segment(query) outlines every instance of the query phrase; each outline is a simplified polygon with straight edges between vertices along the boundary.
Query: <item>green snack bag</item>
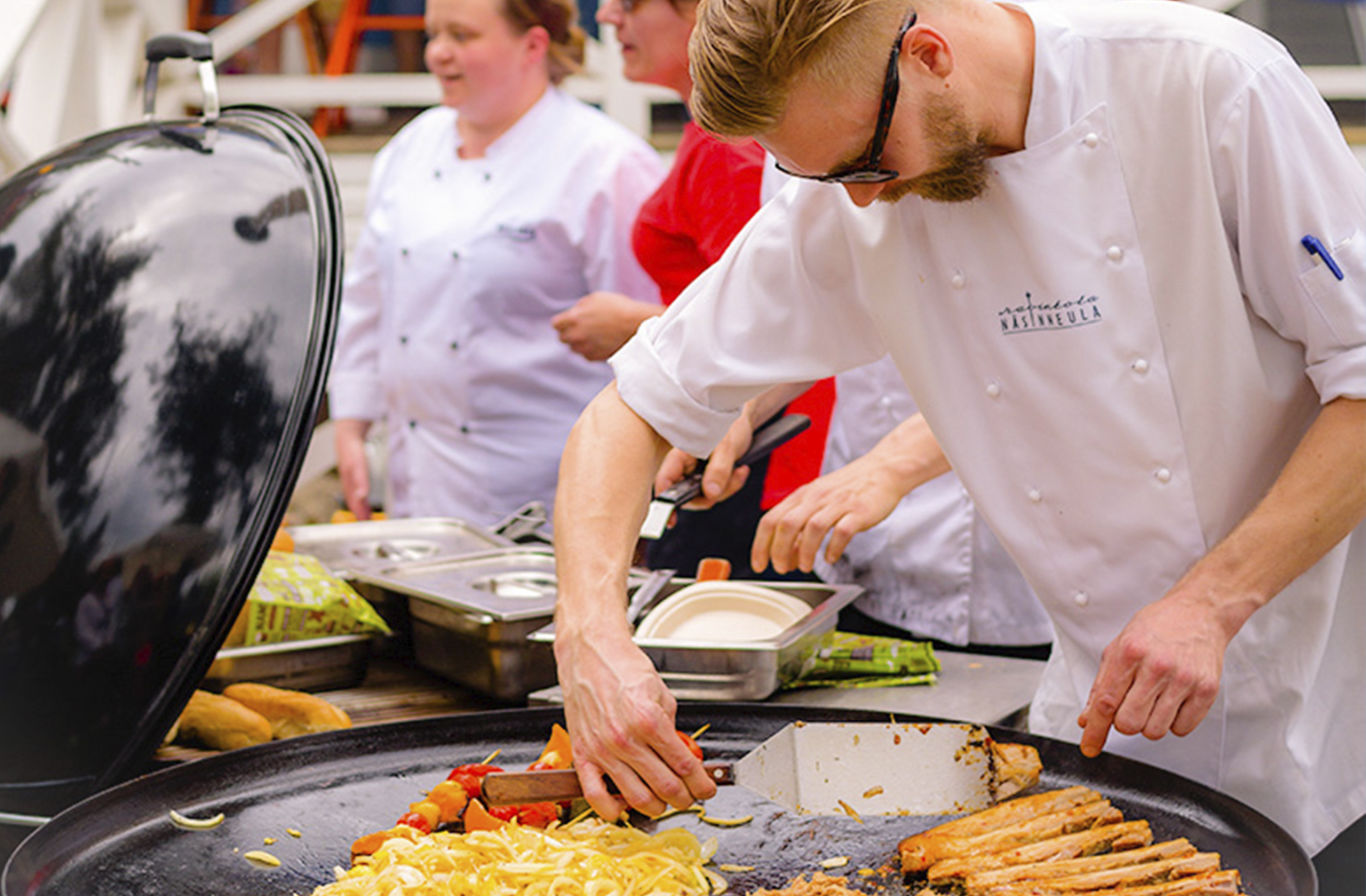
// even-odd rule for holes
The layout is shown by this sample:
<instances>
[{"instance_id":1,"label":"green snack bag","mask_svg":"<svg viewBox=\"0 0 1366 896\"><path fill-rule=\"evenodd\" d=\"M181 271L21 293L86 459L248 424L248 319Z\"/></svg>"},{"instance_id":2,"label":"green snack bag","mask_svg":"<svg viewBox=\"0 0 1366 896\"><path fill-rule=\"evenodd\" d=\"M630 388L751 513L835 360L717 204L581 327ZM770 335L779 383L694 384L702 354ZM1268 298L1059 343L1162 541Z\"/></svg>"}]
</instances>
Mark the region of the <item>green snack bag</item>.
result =
<instances>
[{"instance_id":1,"label":"green snack bag","mask_svg":"<svg viewBox=\"0 0 1366 896\"><path fill-rule=\"evenodd\" d=\"M872 676L920 676L936 672L941 668L930 643L885 637L862 635L834 631L827 634L812 653L804 661L797 679L827 679L864 678Z\"/></svg>"}]
</instances>

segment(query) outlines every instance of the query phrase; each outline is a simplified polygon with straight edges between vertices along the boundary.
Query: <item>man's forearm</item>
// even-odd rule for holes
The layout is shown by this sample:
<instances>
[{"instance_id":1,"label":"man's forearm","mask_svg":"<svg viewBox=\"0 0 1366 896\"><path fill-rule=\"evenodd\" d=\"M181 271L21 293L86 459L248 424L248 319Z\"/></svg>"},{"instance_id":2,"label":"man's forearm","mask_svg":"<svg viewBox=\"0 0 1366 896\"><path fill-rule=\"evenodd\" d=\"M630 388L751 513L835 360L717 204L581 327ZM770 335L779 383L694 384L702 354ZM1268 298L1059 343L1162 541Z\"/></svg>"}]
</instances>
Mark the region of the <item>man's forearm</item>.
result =
<instances>
[{"instance_id":1,"label":"man's forearm","mask_svg":"<svg viewBox=\"0 0 1366 896\"><path fill-rule=\"evenodd\" d=\"M1218 595L1220 621L1231 638L1252 614L1313 565L1366 518L1366 400L1336 399L1323 407L1264 498L1231 533L1193 567L1175 588Z\"/></svg>"},{"instance_id":2,"label":"man's forearm","mask_svg":"<svg viewBox=\"0 0 1366 896\"><path fill-rule=\"evenodd\" d=\"M880 440L868 454L874 457L894 476L904 495L928 481L950 471L951 467L930 428L921 414L917 413L904 421Z\"/></svg>"},{"instance_id":3,"label":"man's forearm","mask_svg":"<svg viewBox=\"0 0 1366 896\"><path fill-rule=\"evenodd\" d=\"M629 637L624 615L624 602L603 599L605 595L625 596L626 578L649 497L654 472L668 445L620 399L613 383L589 404L568 438L561 460L554 519L558 590L556 630L572 636L576 631L601 631L601 625L621 630Z\"/></svg>"}]
</instances>

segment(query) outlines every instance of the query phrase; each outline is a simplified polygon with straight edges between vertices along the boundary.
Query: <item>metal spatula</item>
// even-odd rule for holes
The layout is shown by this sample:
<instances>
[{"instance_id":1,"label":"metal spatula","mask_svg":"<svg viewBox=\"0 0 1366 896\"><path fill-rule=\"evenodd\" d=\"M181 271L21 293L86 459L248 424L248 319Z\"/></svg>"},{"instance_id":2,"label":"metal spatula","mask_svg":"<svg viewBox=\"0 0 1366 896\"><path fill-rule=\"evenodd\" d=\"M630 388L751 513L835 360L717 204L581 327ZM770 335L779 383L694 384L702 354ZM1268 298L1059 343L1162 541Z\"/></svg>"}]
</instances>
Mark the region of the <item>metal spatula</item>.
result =
<instances>
[{"instance_id":1,"label":"metal spatula","mask_svg":"<svg viewBox=\"0 0 1366 896\"><path fill-rule=\"evenodd\" d=\"M1037 781L1040 767L1037 751L1017 745L996 744L982 726L959 723L796 723L786 726L735 763L709 762L704 765L718 785L741 785L799 814L932 815L975 811L1021 791ZM491 805L568 800L582 795L576 773L572 770L494 773L483 780L483 799Z\"/></svg>"}]
</instances>

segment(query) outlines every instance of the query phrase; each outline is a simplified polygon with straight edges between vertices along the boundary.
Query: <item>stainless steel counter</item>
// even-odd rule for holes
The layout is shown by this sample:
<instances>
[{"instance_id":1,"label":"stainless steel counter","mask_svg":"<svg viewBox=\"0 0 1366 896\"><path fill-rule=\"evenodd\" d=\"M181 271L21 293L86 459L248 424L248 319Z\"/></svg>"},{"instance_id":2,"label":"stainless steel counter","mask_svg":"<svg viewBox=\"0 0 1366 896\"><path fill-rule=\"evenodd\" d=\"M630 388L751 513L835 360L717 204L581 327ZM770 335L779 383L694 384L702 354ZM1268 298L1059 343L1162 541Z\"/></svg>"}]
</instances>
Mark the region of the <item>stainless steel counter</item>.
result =
<instances>
[{"instance_id":1,"label":"stainless steel counter","mask_svg":"<svg viewBox=\"0 0 1366 896\"><path fill-rule=\"evenodd\" d=\"M1027 707L1037 686L1045 664L1041 661L999 657L941 650L935 653L941 664L937 684L857 689L817 688L778 692L766 701L783 704L871 710L907 715L926 716L1018 728L1025 727ZM559 704L563 700L557 686L530 693L528 699L529 705Z\"/></svg>"}]
</instances>

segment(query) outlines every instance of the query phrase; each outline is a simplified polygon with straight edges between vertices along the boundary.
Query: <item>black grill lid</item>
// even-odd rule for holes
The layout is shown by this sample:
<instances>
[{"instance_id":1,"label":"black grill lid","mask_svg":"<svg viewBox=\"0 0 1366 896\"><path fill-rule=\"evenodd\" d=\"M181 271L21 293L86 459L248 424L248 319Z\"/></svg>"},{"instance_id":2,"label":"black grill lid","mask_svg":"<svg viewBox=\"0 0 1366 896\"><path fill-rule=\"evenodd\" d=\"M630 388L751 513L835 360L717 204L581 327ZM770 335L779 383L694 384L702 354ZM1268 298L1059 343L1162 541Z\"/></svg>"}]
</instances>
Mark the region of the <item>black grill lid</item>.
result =
<instances>
[{"instance_id":1,"label":"black grill lid","mask_svg":"<svg viewBox=\"0 0 1366 896\"><path fill-rule=\"evenodd\" d=\"M97 134L43 158L0 185L0 719L0 812L48 814L143 769L206 669L248 592L283 514L317 414L333 340L340 288L340 210L336 187L322 148L301 120L277 109L247 106L218 110L206 37L181 34L149 41L149 103L154 92L155 62L177 55L199 59L206 97L203 119L150 122Z\"/></svg>"}]
</instances>

